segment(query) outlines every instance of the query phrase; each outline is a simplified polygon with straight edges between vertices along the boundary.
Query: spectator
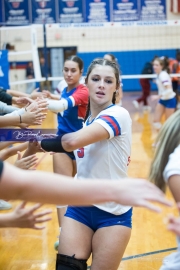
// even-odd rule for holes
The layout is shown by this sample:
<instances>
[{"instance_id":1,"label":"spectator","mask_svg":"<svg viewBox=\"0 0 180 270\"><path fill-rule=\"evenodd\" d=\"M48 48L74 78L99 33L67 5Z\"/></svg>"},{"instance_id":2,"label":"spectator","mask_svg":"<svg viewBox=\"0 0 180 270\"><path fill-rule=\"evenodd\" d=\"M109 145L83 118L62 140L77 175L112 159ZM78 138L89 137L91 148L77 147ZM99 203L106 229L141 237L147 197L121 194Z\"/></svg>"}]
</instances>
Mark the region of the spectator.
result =
<instances>
[{"instance_id":1,"label":"spectator","mask_svg":"<svg viewBox=\"0 0 180 270\"><path fill-rule=\"evenodd\" d=\"M45 78L50 76L50 72L48 66L47 64L46 66L45 58L43 57L41 57L40 60L41 76ZM50 90L50 81L46 80L44 81L42 81L40 82L41 90L47 89L45 90Z\"/></svg>"},{"instance_id":2,"label":"spectator","mask_svg":"<svg viewBox=\"0 0 180 270\"><path fill-rule=\"evenodd\" d=\"M33 62L29 62L26 69L26 78L29 79L33 79L34 77L34 73ZM27 83L27 87L26 92L27 94L31 94L31 93L35 88L35 82L29 82L31 83Z\"/></svg>"},{"instance_id":3,"label":"spectator","mask_svg":"<svg viewBox=\"0 0 180 270\"><path fill-rule=\"evenodd\" d=\"M148 106L148 102L147 99L150 94L150 86L151 88L150 81L152 79L148 78L140 78L140 83L142 90L142 94L138 99L134 100L133 99L133 104L137 110L139 107L139 103L143 102L143 109L146 110L151 110L151 108L152 107ZM152 62L146 62L141 73L142 74L149 74L147 75L153 74L153 69Z\"/></svg>"}]
</instances>

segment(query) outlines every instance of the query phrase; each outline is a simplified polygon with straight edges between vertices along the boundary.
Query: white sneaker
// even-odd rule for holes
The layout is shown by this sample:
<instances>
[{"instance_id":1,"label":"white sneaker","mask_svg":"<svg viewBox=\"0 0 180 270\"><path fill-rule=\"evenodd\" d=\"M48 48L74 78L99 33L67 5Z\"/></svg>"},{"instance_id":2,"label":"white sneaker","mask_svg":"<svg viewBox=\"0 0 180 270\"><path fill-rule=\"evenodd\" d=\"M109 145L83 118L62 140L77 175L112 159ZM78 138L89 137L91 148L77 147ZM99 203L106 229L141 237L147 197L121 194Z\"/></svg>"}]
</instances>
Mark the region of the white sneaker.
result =
<instances>
[{"instance_id":1,"label":"white sneaker","mask_svg":"<svg viewBox=\"0 0 180 270\"><path fill-rule=\"evenodd\" d=\"M12 208L12 205L9 203L3 200L0 200L0 210L8 210Z\"/></svg>"},{"instance_id":2,"label":"white sneaker","mask_svg":"<svg viewBox=\"0 0 180 270\"><path fill-rule=\"evenodd\" d=\"M132 101L132 102L135 108L138 109L139 109L139 103L135 100Z\"/></svg>"}]
</instances>

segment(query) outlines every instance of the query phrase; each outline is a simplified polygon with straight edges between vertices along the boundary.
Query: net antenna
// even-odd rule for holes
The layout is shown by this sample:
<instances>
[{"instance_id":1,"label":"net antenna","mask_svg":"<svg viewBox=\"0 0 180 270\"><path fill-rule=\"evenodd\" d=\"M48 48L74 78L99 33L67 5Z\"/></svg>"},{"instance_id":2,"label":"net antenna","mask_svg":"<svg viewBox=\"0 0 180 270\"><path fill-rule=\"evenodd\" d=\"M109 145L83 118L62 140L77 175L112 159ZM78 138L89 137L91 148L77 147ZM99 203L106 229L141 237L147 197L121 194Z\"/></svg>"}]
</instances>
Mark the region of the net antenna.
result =
<instances>
[{"instance_id":1,"label":"net antenna","mask_svg":"<svg viewBox=\"0 0 180 270\"><path fill-rule=\"evenodd\" d=\"M14 51L9 51L8 54L9 61L17 62L16 61L20 55L20 60L22 55L28 55L28 59L31 58L33 63L34 73L34 79L18 80L18 76L17 75L16 81L9 82L10 86L20 85L23 84L27 84L33 82L39 82L44 81L47 79L41 76L41 74L40 64L39 59L37 45L37 29L35 25L31 25L29 26L5 27L1 27L1 31L5 31L4 36L6 40L6 41L10 39L8 37L11 31L21 30L24 31L29 30L30 32L30 50ZM13 38L16 39L16 37ZM30 58L29 56L30 54Z\"/></svg>"}]
</instances>

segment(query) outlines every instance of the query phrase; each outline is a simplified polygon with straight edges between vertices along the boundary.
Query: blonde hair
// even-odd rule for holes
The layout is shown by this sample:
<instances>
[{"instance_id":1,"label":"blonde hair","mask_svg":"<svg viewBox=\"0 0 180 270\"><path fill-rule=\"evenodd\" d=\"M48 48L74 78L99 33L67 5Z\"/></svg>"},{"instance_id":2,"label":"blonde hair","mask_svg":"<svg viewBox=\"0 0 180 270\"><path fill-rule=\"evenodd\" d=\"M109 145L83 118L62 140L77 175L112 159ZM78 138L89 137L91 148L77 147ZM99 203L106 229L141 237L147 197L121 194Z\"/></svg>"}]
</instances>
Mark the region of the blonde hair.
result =
<instances>
[{"instance_id":1,"label":"blonde hair","mask_svg":"<svg viewBox=\"0 0 180 270\"><path fill-rule=\"evenodd\" d=\"M159 188L165 192L166 188L166 185L163 176L163 172L168 162L169 156L175 149L180 143L180 110L178 110L170 117L168 119L162 127L156 140L157 146L154 157L153 162L152 160L149 176L150 181L155 183Z\"/></svg>"}]
</instances>

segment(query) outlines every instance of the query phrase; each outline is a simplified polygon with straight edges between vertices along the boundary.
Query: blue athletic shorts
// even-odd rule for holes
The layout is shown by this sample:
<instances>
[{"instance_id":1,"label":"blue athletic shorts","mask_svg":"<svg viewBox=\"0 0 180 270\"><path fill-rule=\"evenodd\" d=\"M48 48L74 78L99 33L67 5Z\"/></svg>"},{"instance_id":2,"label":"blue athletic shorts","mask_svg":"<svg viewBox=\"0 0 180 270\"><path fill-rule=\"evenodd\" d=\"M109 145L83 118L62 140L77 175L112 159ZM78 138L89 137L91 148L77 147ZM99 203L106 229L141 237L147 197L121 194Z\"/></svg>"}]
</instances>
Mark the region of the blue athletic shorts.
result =
<instances>
[{"instance_id":1,"label":"blue athletic shorts","mask_svg":"<svg viewBox=\"0 0 180 270\"><path fill-rule=\"evenodd\" d=\"M120 215L115 215L108 212L102 210L94 206L86 207L80 207L68 206L65 216L73 219L81 223L82 223L92 229L94 232L100 228L105 227L113 226L116 225L125 226L131 228L132 228L132 208L125 213Z\"/></svg>"},{"instance_id":2,"label":"blue athletic shorts","mask_svg":"<svg viewBox=\"0 0 180 270\"><path fill-rule=\"evenodd\" d=\"M67 154L72 160L76 160L75 157L73 150L72 152L64 153Z\"/></svg>"},{"instance_id":3,"label":"blue athletic shorts","mask_svg":"<svg viewBox=\"0 0 180 270\"><path fill-rule=\"evenodd\" d=\"M159 102L160 104L167 108L176 108L177 102L177 101L175 97L173 98L168 100L164 100L160 99Z\"/></svg>"}]
</instances>

